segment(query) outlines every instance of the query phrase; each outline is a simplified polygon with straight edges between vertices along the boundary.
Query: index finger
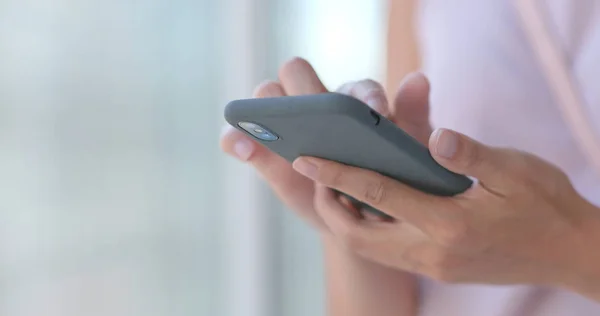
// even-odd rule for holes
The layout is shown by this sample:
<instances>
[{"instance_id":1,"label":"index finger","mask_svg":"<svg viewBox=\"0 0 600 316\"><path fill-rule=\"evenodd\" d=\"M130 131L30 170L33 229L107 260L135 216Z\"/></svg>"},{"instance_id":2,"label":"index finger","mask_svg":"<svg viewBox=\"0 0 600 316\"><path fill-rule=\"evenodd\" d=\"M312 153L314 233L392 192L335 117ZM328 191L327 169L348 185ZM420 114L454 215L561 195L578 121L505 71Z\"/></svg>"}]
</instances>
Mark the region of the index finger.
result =
<instances>
[{"instance_id":1,"label":"index finger","mask_svg":"<svg viewBox=\"0 0 600 316\"><path fill-rule=\"evenodd\" d=\"M335 162L312 157L302 157L293 162L294 169L320 184L347 194L391 216L408 222L427 232L431 232L444 216L440 216L440 212L448 213L453 212L453 205L447 198L431 195L411 188L397 181L372 171L345 165Z\"/></svg>"}]
</instances>

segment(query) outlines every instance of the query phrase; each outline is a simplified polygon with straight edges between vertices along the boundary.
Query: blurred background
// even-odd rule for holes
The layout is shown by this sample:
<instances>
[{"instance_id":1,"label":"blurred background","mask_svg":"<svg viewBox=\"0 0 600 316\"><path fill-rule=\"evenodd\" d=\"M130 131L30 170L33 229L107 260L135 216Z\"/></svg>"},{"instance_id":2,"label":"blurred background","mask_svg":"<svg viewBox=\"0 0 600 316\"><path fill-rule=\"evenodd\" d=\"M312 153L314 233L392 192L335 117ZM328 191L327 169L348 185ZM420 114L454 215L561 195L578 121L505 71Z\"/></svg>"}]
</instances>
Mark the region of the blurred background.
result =
<instances>
[{"instance_id":1,"label":"blurred background","mask_svg":"<svg viewBox=\"0 0 600 316\"><path fill-rule=\"evenodd\" d=\"M330 89L346 81L366 78L383 79L385 1L353 0L0 0L0 316L34 315L224 315L229 316L324 315L324 295L320 251L316 234L282 207L251 170L220 153L218 139L223 122L222 109L228 100L250 96L254 86L264 79L275 78L279 64L296 55L310 59Z\"/></svg>"}]
</instances>

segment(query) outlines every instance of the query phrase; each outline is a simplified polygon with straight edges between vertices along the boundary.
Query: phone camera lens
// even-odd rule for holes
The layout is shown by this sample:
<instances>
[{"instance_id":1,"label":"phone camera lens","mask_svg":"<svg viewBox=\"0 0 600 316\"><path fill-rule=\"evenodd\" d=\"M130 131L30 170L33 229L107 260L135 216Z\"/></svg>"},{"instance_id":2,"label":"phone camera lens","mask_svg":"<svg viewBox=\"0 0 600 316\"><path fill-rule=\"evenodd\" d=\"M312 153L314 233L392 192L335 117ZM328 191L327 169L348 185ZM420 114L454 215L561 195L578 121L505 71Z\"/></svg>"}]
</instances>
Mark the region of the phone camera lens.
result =
<instances>
[{"instance_id":1,"label":"phone camera lens","mask_svg":"<svg viewBox=\"0 0 600 316\"><path fill-rule=\"evenodd\" d=\"M265 128L257 124L249 122L241 122L237 124L240 127L245 131L256 138L265 141L275 141L279 139L279 137Z\"/></svg>"}]
</instances>

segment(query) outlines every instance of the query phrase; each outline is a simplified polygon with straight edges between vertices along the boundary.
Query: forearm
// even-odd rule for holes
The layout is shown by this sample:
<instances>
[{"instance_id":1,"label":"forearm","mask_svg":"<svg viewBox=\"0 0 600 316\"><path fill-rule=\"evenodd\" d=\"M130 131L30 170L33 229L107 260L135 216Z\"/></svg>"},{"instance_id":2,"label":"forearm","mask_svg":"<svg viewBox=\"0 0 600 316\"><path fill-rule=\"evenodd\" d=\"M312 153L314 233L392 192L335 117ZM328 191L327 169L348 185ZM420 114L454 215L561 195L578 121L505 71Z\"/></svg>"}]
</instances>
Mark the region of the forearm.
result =
<instances>
[{"instance_id":1,"label":"forearm","mask_svg":"<svg viewBox=\"0 0 600 316\"><path fill-rule=\"evenodd\" d=\"M389 0L388 5L387 44L387 63L386 88L389 94L389 99L393 100L399 84L410 73L420 69L421 60L417 40L417 33L415 20L417 12L417 5L415 0Z\"/></svg>"},{"instance_id":2,"label":"forearm","mask_svg":"<svg viewBox=\"0 0 600 316\"><path fill-rule=\"evenodd\" d=\"M327 288L328 316L366 316L370 315L385 316L390 315L399 316L412 316L416 314L417 302L417 286L415 278L407 273L382 266L365 260L343 248L333 240L328 237L323 237L325 257Z\"/></svg>"},{"instance_id":3,"label":"forearm","mask_svg":"<svg viewBox=\"0 0 600 316\"><path fill-rule=\"evenodd\" d=\"M580 220L576 234L571 238L564 257L569 259L569 273L566 273L558 285L569 289L596 301L600 302L600 208L584 200L584 207L586 216Z\"/></svg>"}]
</instances>

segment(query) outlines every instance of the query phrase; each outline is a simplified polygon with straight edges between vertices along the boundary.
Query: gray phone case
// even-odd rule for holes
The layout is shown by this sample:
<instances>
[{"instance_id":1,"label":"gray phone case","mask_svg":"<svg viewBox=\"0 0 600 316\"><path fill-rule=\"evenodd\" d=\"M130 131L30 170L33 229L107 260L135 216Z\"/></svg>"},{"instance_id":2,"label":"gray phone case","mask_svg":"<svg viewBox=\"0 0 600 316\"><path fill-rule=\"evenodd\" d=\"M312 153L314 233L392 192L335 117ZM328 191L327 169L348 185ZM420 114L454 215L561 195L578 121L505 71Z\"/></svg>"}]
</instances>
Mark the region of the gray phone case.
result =
<instances>
[{"instance_id":1,"label":"gray phone case","mask_svg":"<svg viewBox=\"0 0 600 316\"><path fill-rule=\"evenodd\" d=\"M467 177L452 172L439 165L431 156L427 148L399 128L392 122L372 111L367 105L356 99L345 95L334 93L327 93L314 95L238 100L230 102L225 109L225 118L229 124L246 133L237 123L249 122L261 125L280 138L275 141L264 141L253 136L260 143L291 162L300 156L311 156L323 158L366 169L372 170L402 182L414 188L434 195L451 196L464 192L472 185L472 181ZM366 205L362 205L366 210L382 215L382 213Z\"/></svg>"}]
</instances>

